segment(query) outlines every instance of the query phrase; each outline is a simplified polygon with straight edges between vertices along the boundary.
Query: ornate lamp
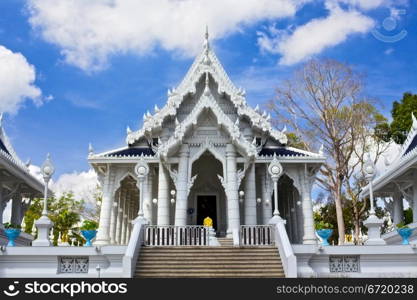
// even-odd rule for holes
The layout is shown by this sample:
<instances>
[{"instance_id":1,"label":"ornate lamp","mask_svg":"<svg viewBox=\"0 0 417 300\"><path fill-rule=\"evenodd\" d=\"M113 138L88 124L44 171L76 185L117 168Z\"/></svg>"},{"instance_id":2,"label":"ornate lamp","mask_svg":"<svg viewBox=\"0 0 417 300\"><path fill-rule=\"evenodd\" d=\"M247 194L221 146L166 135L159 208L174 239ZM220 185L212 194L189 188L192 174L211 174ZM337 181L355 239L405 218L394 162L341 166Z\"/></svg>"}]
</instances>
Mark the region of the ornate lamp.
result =
<instances>
[{"instance_id":1,"label":"ornate lamp","mask_svg":"<svg viewBox=\"0 0 417 300\"><path fill-rule=\"evenodd\" d=\"M55 169L50 158L49 153L46 160L41 167L41 173L43 177L45 183L44 192L44 199L42 215L39 219L34 222L38 230L38 235L37 239L32 242L32 246L51 246L51 243L49 239L49 234L50 230L53 226L53 222L48 218L47 202L48 192L48 185L51 178L55 171Z\"/></svg>"},{"instance_id":2,"label":"ornate lamp","mask_svg":"<svg viewBox=\"0 0 417 300\"><path fill-rule=\"evenodd\" d=\"M375 215L374 200L373 193L373 189L372 182L375 176L375 167L374 163L369 154L367 155L367 159L364 165L365 178L368 180L369 184L370 205L370 215Z\"/></svg>"},{"instance_id":3,"label":"ornate lamp","mask_svg":"<svg viewBox=\"0 0 417 300\"><path fill-rule=\"evenodd\" d=\"M138 177L139 183L139 208L138 217L140 218L144 218L143 203L143 193L144 181L146 178L149 172L149 168L146 162L143 161L143 156L140 162L136 164L135 168L135 172Z\"/></svg>"},{"instance_id":4,"label":"ornate lamp","mask_svg":"<svg viewBox=\"0 0 417 300\"><path fill-rule=\"evenodd\" d=\"M384 221L378 218L375 214L374 202L372 181L375 176L375 164L368 153L367 159L364 165L365 178L368 180L369 184L370 206L369 217L365 220L363 224L368 228L368 238L365 243L367 245L383 245L387 243L381 238L381 227Z\"/></svg>"},{"instance_id":5,"label":"ornate lamp","mask_svg":"<svg viewBox=\"0 0 417 300\"><path fill-rule=\"evenodd\" d=\"M278 207L278 181L283 172L283 170L282 166L277 159L275 154L274 153L274 157L268 168L268 171L271 177L274 184L274 206L275 206L273 214L274 218L278 218L281 219Z\"/></svg>"},{"instance_id":6,"label":"ornate lamp","mask_svg":"<svg viewBox=\"0 0 417 300\"><path fill-rule=\"evenodd\" d=\"M239 199L240 203L243 203L244 199L244 193L245 195L244 191L240 190L242 191L239 191Z\"/></svg>"},{"instance_id":7,"label":"ornate lamp","mask_svg":"<svg viewBox=\"0 0 417 300\"><path fill-rule=\"evenodd\" d=\"M175 204L175 200L176 202L175 198L176 192L175 190L172 190L171 189L170 194L172 197L170 200L170 201L172 205Z\"/></svg>"}]
</instances>

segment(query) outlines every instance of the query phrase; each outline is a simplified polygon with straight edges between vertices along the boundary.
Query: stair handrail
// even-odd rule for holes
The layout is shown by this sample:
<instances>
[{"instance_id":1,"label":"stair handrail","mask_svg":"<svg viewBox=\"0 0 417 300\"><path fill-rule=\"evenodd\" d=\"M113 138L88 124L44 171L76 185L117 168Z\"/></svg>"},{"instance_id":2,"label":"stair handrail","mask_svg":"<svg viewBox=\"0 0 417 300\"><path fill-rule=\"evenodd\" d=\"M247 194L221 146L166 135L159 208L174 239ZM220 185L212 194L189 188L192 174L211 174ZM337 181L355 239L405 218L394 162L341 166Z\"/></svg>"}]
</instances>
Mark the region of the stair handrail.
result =
<instances>
[{"instance_id":1,"label":"stair handrail","mask_svg":"<svg viewBox=\"0 0 417 300\"><path fill-rule=\"evenodd\" d=\"M286 277L291 278L297 278L297 259L293 251L285 226L285 220L272 218L270 224L276 225L274 230L275 238L275 242L279 252L281 259L284 271Z\"/></svg>"},{"instance_id":2,"label":"stair handrail","mask_svg":"<svg viewBox=\"0 0 417 300\"><path fill-rule=\"evenodd\" d=\"M144 227L149 224L148 220L142 217L139 217L133 221L133 228L129 242L129 243L126 249L125 255L123 257L123 273L124 277L131 278L133 277L140 251L143 244L144 236Z\"/></svg>"}]
</instances>

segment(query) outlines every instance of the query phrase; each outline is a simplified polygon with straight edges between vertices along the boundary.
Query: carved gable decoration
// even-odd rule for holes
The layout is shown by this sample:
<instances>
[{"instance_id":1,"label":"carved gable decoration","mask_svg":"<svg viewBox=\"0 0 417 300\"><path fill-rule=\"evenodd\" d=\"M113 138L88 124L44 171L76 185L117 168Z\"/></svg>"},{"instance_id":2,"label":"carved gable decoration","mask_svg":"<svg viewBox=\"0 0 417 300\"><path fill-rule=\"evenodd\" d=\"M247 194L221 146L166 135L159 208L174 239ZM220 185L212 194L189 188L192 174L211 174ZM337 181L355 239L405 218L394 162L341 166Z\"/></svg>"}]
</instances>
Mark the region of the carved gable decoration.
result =
<instances>
[{"instance_id":1,"label":"carved gable decoration","mask_svg":"<svg viewBox=\"0 0 417 300\"><path fill-rule=\"evenodd\" d=\"M165 156L173 145L182 139L188 127L196 125L198 118L203 111L210 110L216 116L218 125L226 127L232 141L246 156L256 156L256 148L244 139L239 131L239 119L246 117L250 122L250 126L284 146L288 142L285 134L272 128L269 115L260 111L258 107L254 109L247 105L244 90L236 88L229 78L209 44L207 34L203 50L197 57L178 88L168 91L168 103L162 108L155 107L154 115L148 112L143 116L143 126L140 130L128 132L126 140L128 144L132 145L144 137L151 138L159 135L163 128L165 118L175 119L175 128L171 138L160 147L161 155ZM169 141L174 138L177 141ZM210 123L211 119L206 121Z\"/></svg>"}]
</instances>

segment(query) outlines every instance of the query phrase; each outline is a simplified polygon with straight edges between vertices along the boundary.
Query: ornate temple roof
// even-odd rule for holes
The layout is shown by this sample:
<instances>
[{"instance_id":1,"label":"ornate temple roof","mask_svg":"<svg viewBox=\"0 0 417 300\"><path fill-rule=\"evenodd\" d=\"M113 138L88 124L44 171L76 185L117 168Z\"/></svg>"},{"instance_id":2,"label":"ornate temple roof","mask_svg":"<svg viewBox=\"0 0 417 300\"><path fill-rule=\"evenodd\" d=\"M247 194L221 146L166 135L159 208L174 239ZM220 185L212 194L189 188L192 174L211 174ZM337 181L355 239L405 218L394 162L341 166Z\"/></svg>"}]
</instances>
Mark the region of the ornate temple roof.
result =
<instances>
[{"instance_id":1,"label":"ornate temple roof","mask_svg":"<svg viewBox=\"0 0 417 300\"><path fill-rule=\"evenodd\" d=\"M383 187L399 176L403 175L417 164L417 120L412 113L412 125L410 130L407 136L406 140L402 146L397 157L391 162L386 170L382 173L378 175L373 181L373 186L375 191ZM369 194L369 190L367 185L362 193L365 196Z\"/></svg>"},{"instance_id":2,"label":"ornate temple roof","mask_svg":"<svg viewBox=\"0 0 417 300\"><path fill-rule=\"evenodd\" d=\"M89 158L90 162L96 158L150 156L155 155L165 157L169 154L171 150L176 148L186 134L197 122L198 117L205 111L210 110L217 119L217 123L231 138L232 143L246 156L251 157L261 156L265 158L273 155L273 151L279 157L303 157L307 159L311 158L325 160L322 155L287 147L287 137L284 131L275 130L270 121L270 115L265 112L261 112L258 107L252 108L247 104L244 90L235 86L231 81L209 43L207 30L202 51L196 58L182 81L176 88L169 90L167 95L168 99L166 105L160 109L155 105L154 113L146 112L143 117L143 125L138 131L132 131L128 126L126 141L127 147L97 154L90 152ZM257 130L281 147L275 149L269 148L259 149L254 142L248 141L243 135L239 127L242 118L249 121L250 126ZM179 122L177 118L178 111L186 96L196 94L198 81L205 80L205 88L197 103L185 118ZM227 96L237 113L237 120L232 119L225 113L214 98L209 82L214 82L217 89L217 94ZM159 141L156 146L142 147L146 144L153 144L154 134L162 129L163 122L169 118L175 118L175 126L174 131L166 141Z\"/></svg>"},{"instance_id":3,"label":"ornate temple roof","mask_svg":"<svg viewBox=\"0 0 417 300\"><path fill-rule=\"evenodd\" d=\"M43 183L41 182L29 172L29 164L23 163L16 153L3 127L2 114L0 114L0 167L7 170L8 172L17 177L39 192L43 192Z\"/></svg>"}]
</instances>

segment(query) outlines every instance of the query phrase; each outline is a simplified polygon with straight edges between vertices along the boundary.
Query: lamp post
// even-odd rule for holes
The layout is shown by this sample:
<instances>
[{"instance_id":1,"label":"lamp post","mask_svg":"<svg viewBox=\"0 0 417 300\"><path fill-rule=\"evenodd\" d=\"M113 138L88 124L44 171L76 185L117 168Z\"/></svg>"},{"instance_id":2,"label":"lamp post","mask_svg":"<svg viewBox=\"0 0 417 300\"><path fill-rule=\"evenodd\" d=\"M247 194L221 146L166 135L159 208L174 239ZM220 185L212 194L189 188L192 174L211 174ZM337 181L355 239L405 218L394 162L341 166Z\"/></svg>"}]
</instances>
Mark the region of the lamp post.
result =
<instances>
[{"instance_id":1,"label":"lamp post","mask_svg":"<svg viewBox=\"0 0 417 300\"><path fill-rule=\"evenodd\" d=\"M386 243L381 237L381 227L384 222L383 220L378 218L375 214L374 200L373 193L373 189L372 182L375 176L375 164L368 153L364 166L365 177L369 183L370 206L369 217L364 221L364 225L368 228L368 238L365 243L367 245L385 245Z\"/></svg>"},{"instance_id":2,"label":"lamp post","mask_svg":"<svg viewBox=\"0 0 417 300\"><path fill-rule=\"evenodd\" d=\"M51 178L55 171L55 169L50 158L49 153L46 160L41 167L41 173L43 177L45 183L44 190L44 199L43 206L42 215L39 219L34 222L38 230L38 235L37 239L32 242L32 246L51 246L51 243L49 239L49 234L50 230L53 226L53 222L48 218L47 202L48 192L48 188L49 182Z\"/></svg>"},{"instance_id":3,"label":"lamp post","mask_svg":"<svg viewBox=\"0 0 417 300\"><path fill-rule=\"evenodd\" d=\"M279 212L278 205L278 181L283 172L283 168L282 166L277 159L275 153L273 159L268 168L268 171L274 184L274 208L273 217L270 222L273 221L271 222L281 221L282 219Z\"/></svg>"},{"instance_id":4,"label":"lamp post","mask_svg":"<svg viewBox=\"0 0 417 300\"><path fill-rule=\"evenodd\" d=\"M46 218L48 213L47 208L48 186L50 180L55 171L55 169L50 159L50 154L48 154L46 160L41 167L41 173L43 177L45 183L44 192L44 203L43 207L42 216L46 216Z\"/></svg>"},{"instance_id":5,"label":"lamp post","mask_svg":"<svg viewBox=\"0 0 417 300\"><path fill-rule=\"evenodd\" d=\"M144 182L149 172L149 168L146 162L143 161L143 159L138 163L136 164L135 168L135 172L138 177L139 183L139 206L138 217L142 219L144 219L143 203L143 192Z\"/></svg>"},{"instance_id":6,"label":"lamp post","mask_svg":"<svg viewBox=\"0 0 417 300\"><path fill-rule=\"evenodd\" d=\"M374 201L373 192L373 187L372 182L375 176L375 166L369 154L368 153L367 158L367 159L364 165L365 178L366 178L369 183L369 187L370 205L370 212L369 210L370 215L375 215Z\"/></svg>"}]
</instances>

